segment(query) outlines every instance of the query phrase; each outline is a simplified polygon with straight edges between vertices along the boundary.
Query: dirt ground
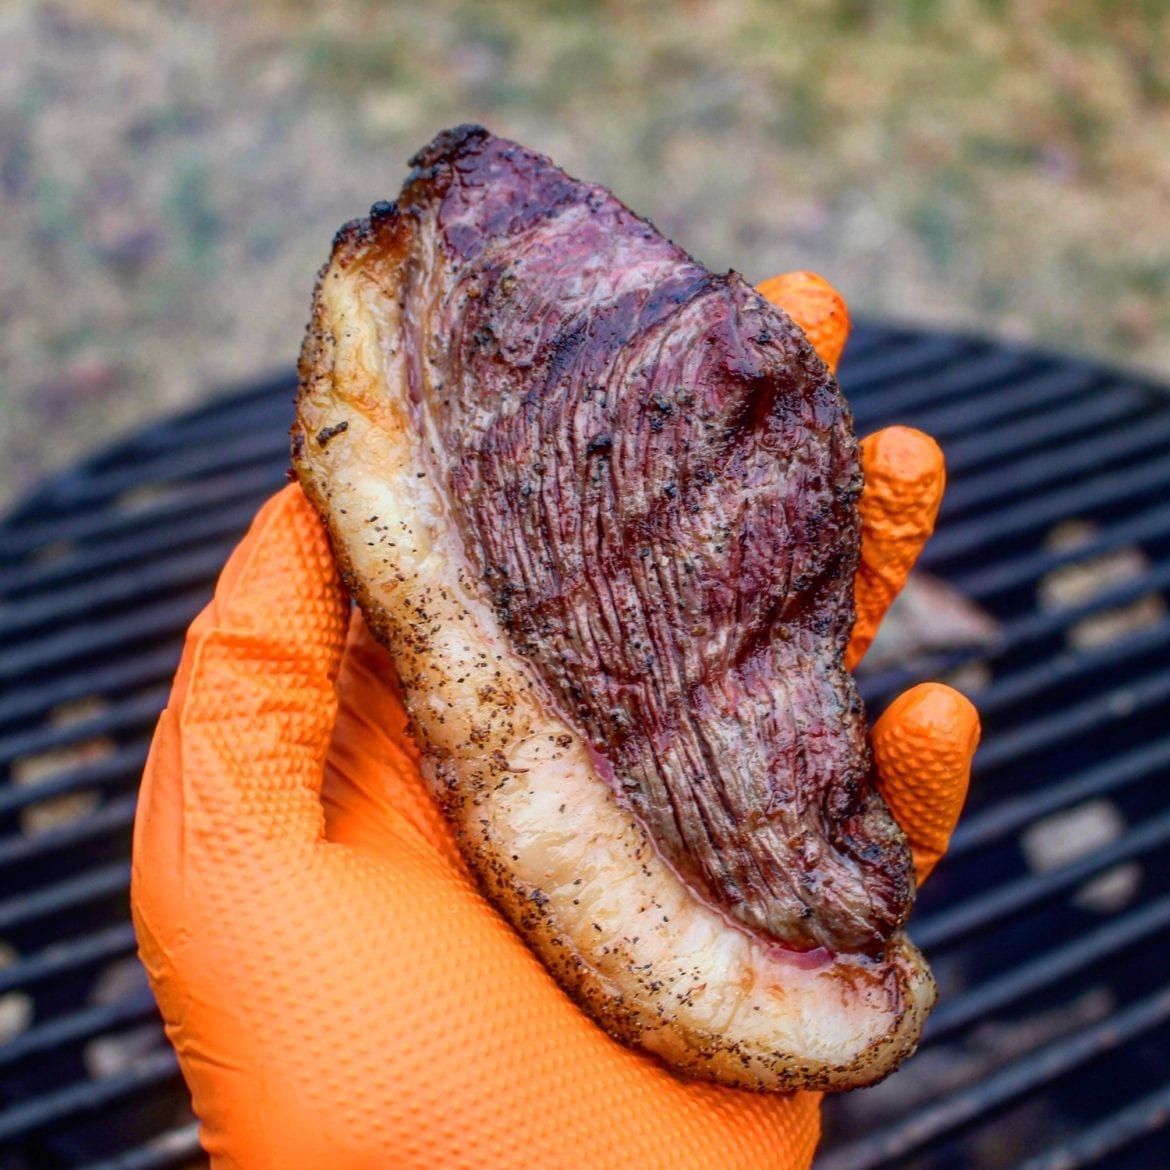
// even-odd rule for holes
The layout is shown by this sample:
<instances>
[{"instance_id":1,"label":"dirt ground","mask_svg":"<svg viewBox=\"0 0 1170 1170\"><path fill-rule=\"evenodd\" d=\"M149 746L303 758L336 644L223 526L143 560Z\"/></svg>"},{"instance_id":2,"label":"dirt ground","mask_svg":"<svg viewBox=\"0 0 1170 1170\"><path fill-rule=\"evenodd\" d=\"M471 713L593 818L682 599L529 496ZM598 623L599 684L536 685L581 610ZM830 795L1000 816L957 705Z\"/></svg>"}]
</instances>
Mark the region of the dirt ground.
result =
<instances>
[{"instance_id":1,"label":"dirt ground","mask_svg":"<svg viewBox=\"0 0 1170 1170\"><path fill-rule=\"evenodd\" d=\"M339 224L399 189L409 155L443 126L474 120L550 154L572 173L605 183L714 269L734 267L755 281L787 268L813 267L837 283L858 312L1035 341L1170 375L1170 7L1160 0L695 0L686 3L433 0L429 3L189 0L7 0L0 8L0 204L4 262L0 272L0 508L101 441L295 360L314 274Z\"/></svg>"}]
</instances>

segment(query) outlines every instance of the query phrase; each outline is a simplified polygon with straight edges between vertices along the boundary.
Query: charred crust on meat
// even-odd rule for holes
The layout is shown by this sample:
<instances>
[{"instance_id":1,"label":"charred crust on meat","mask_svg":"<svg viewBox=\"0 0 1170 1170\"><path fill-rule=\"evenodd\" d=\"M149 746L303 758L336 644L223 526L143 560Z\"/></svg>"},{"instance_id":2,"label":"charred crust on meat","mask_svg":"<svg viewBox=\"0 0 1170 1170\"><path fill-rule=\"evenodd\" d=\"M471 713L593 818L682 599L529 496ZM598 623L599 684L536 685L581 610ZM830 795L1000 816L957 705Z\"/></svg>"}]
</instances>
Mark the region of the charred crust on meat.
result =
<instances>
[{"instance_id":1,"label":"charred crust on meat","mask_svg":"<svg viewBox=\"0 0 1170 1170\"><path fill-rule=\"evenodd\" d=\"M375 232L386 224L392 222L397 216L398 212L397 203L390 201L381 200L374 203L371 207L369 213L369 219L372 227Z\"/></svg>"},{"instance_id":2,"label":"charred crust on meat","mask_svg":"<svg viewBox=\"0 0 1170 1170\"><path fill-rule=\"evenodd\" d=\"M427 145L410 158L409 165L417 171L425 170L438 162L461 153L473 144L485 143L492 138L491 133L479 124L465 123L441 132ZM414 180L414 173L407 179L407 186Z\"/></svg>"},{"instance_id":3,"label":"charred crust on meat","mask_svg":"<svg viewBox=\"0 0 1170 1170\"><path fill-rule=\"evenodd\" d=\"M343 433L348 430L349 424L348 420L342 420L335 424L321 428L315 436L315 441L318 446L323 448L336 436Z\"/></svg>"},{"instance_id":4,"label":"charred crust on meat","mask_svg":"<svg viewBox=\"0 0 1170 1170\"><path fill-rule=\"evenodd\" d=\"M334 256L353 250L354 244L369 237L369 219L354 219L342 225L335 234L333 241L333 248ZM319 274L318 280L322 279L330 265L326 265Z\"/></svg>"}]
</instances>

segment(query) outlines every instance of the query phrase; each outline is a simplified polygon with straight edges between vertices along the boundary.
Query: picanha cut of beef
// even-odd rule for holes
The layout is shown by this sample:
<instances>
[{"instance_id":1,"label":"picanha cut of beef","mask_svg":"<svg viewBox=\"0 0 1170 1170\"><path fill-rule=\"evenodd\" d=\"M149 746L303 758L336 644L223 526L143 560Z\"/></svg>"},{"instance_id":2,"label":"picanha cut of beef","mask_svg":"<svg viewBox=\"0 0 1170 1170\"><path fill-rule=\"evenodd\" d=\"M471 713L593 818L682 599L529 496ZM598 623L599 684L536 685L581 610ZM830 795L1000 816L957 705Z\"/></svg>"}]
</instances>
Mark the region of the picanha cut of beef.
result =
<instances>
[{"instance_id":1,"label":"picanha cut of beef","mask_svg":"<svg viewBox=\"0 0 1170 1170\"><path fill-rule=\"evenodd\" d=\"M879 1078L913 1047L934 993L928 970L902 931L914 891L908 850L871 778L864 712L842 660L853 621L852 582L858 558L860 473L850 415L835 381L797 327L735 274L713 275L601 187L573 180L544 157L473 126L444 133L417 155L400 197L341 229L319 279L302 357L293 464L325 519L352 591L395 660L430 784L486 890L573 996L611 1032L685 1071L755 1088L842 1087Z\"/></svg>"}]
</instances>

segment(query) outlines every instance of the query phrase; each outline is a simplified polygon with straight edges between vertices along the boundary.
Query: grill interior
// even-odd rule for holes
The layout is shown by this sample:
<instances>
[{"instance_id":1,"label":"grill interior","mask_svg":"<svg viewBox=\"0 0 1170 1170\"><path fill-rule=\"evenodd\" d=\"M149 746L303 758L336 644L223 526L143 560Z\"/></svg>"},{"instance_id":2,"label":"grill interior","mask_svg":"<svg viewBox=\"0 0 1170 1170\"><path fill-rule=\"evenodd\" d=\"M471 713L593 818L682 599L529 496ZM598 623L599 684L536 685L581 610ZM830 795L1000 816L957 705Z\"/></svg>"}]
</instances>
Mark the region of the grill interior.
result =
<instances>
[{"instance_id":1,"label":"grill interior","mask_svg":"<svg viewBox=\"0 0 1170 1170\"><path fill-rule=\"evenodd\" d=\"M923 568L986 611L995 632L974 646L941 639L862 680L863 693L876 713L903 687L929 677L954 678L973 695L985 723L968 809L950 852L922 893L910 931L931 959L942 993L919 1054L880 1087L830 1100L820 1170L890 1167L988 1170L1166 1165L1170 1145L1170 789L1170 618L1162 596L1170 583L1170 398L1158 386L1096 366L965 338L860 325L840 374L861 434L895 421L935 434L947 452L951 486ZM257 507L283 481L292 381L284 378L235 393L195 413L151 427L50 482L0 524L0 1104L0 1170L146 1170L203 1165L184 1089L136 959L127 906L128 859L136 786L186 625L209 594L215 574Z\"/></svg>"}]
</instances>

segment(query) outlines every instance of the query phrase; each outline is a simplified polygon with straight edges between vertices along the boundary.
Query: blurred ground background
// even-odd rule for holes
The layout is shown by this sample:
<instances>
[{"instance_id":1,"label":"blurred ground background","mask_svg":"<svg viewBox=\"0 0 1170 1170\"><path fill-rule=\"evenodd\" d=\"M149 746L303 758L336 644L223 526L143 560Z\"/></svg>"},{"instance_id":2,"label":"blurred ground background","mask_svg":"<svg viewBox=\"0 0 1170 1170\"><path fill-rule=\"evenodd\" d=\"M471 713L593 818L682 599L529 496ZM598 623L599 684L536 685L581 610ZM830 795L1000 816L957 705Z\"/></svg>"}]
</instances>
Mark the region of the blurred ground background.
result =
<instances>
[{"instance_id":1,"label":"blurred ground background","mask_svg":"<svg viewBox=\"0 0 1170 1170\"><path fill-rule=\"evenodd\" d=\"M445 125L474 120L550 154L572 174L602 182L714 269L737 268L754 282L787 268L812 267L835 281L857 312L1024 339L1170 375L1170 6L1161 0L690 0L686 3L435 0L425 3L192 0L6 0L0 7L0 413L0 510L41 477L106 439L254 376L294 365L313 281L337 226L400 188L409 155Z\"/></svg>"}]
</instances>

